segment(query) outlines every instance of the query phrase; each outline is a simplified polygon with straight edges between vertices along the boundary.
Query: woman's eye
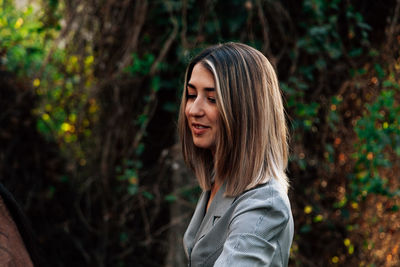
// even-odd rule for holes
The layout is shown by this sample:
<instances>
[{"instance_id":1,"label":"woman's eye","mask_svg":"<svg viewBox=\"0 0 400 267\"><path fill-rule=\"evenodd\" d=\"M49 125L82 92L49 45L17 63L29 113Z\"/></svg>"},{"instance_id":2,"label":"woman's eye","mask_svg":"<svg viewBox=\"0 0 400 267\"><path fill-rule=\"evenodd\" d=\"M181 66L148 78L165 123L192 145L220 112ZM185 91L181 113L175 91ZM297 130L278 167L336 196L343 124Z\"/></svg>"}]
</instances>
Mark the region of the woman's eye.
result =
<instances>
[{"instance_id":1,"label":"woman's eye","mask_svg":"<svg viewBox=\"0 0 400 267\"><path fill-rule=\"evenodd\" d=\"M197 95L193 94L188 94L187 97L189 99L193 99L197 97Z\"/></svg>"},{"instance_id":2,"label":"woman's eye","mask_svg":"<svg viewBox=\"0 0 400 267\"><path fill-rule=\"evenodd\" d=\"M213 103L216 103L216 99L211 97L209 97L208 100Z\"/></svg>"}]
</instances>

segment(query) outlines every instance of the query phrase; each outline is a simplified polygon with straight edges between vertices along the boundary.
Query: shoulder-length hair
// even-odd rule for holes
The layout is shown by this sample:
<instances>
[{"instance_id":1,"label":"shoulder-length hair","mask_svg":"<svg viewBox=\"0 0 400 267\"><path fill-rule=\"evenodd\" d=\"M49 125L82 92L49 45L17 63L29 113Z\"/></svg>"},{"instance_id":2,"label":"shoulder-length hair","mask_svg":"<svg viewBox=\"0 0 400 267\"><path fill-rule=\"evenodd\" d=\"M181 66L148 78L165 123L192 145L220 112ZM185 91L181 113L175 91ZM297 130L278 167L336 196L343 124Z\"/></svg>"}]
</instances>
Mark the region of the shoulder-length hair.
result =
<instances>
[{"instance_id":1,"label":"shoulder-length hair","mask_svg":"<svg viewBox=\"0 0 400 267\"><path fill-rule=\"evenodd\" d=\"M264 183L273 178L280 182L287 192L288 182L285 172L287 165L288 153L287 130L281 92L279 88L277 77L271 64L261 52L245 44L231 42L210 47L192 59L187 68L184 87L179 114L178 125L184 159L188 166L193 169L200 185L203 190L210 190L213 176L220 181L226 182L226 196L236 196L247 190ZM219 111L219 130L214 157L209 149L195 147L185 113L187 98L187 85L190 80L193 69L196 64L201 64L213 74L215 82L216 98L217 107Z\"/></svg>"}]
</instances>

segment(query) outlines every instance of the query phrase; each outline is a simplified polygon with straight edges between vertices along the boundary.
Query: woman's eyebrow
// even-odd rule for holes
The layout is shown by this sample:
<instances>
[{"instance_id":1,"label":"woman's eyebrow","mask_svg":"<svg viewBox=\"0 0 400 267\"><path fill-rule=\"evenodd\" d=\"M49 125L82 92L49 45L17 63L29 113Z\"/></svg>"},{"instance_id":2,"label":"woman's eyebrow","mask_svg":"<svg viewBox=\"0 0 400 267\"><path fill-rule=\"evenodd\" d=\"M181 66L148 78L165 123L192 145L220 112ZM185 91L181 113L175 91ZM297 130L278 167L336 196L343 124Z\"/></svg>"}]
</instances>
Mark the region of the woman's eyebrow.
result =
<instances>
[{"instance_id":1,"label":"woman's eyebrow","mask_svg":"<svg viewBox=\"0 0 400 267\"><path fill-rule=\"evenodd\" d=\"M210 92L215 91L215 88L211 87L205 87L204 90ZM193 84L189 83L188 82L187 87L189 87L193 89L197 90L197 89Z\"/></svg>"},{"instance_id":2,"label":"woman's eyebrow","mask_svg":"<svg viewBox=\"0 0 400 267\"><path fill-rule=\"evenodd\" d=\"M187 86L193 89L197 89L196 88L193 84L189 83L188 82Z\"/></svg>"}]
</instances>

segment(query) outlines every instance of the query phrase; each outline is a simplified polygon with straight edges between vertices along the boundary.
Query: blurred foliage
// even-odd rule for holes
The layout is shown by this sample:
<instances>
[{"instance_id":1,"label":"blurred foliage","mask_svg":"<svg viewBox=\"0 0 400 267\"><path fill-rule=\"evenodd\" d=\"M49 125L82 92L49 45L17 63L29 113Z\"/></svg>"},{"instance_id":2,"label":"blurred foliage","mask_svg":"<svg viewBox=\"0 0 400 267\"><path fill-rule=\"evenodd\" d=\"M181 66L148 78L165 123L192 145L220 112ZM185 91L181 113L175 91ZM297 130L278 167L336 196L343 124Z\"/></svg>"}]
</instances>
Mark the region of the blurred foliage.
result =
<instances>
[{"instance_id":1,"label":"blurred foliage","mask_svg":"<svg viewBox=\"0 0 400 267\"><path fill-rule=\"evenodd\" d=\"M0 31L2 48L2 64L6 65L9 70L20 75L28 75L32 76L36 70L40 67L41 61L44 55L43 47L44 43L44 34L40 34L43 28L41 23L37 19L31 6L27 7L23 10L16 10L13 5L6 5L7 1L0 1Z\"/></svg>"},{"instance_id":2,"label":"blurred foliage","mask_svg":"<svg viewBox=\"0 0 400 267\"><path fill-rule=\"evenodd\" d=\"M391 82L390 80L383 81L383 89L372 103L366 105L366 109L363 115L357 122L354 129L360 141L355 144L356 152L352 155L356 159L355 168L355 174L351 174L352 180L350 184L352 191L352 199L359 200L357 197L361 195L364 197L370 193L382 194L392 196L400 194L400 188L394 192L390 192L387 177L382 176L378 173L386 168L393 168L392 165L398 163L392 159L400 156L400 106L395 97L399 90L399 84ZM378 78L374 77L374 81Z\"/></svg>"},{"instance_id":3,"label":"blurred foliage","mask_svg":"<svg viewBox=\"0 0 400 267\"><path fill-rule=\"evenodd\" d=\"M400 261L395 244L400 238L396 227L375 223L381 218L367 212L369 203L378 198L377 211L386 210L389 217L399 210L400 108L398 14L400 5L393 0L383 4L374 1L314 0L292 1L257 0L213 1L116 1L33 1L21 8L11 1L0 0L0 69L16 75L13 80L25 82L14 98L2 98L10 103L1 111L18 121L14 123L2 117L0 141L8 139L16 129L26 129L16 107L25 109L34 119L36 127L29 126L32 133L38 134L43 151L28 138L21 144L29 153L16 152L16 159L8 165L0 165L0 174L15 174L11 177L0 177L5 184L13 179L25 180L17 175L33 177L38 185L19 188L19 195L32 195L37 208L32 208L29 200L22 199L52 266L68 266L74 264L81 266L164 266L169 251L173 251L169 234L175 225L184 224L190 216L200 190L193 179L178 185L173 176L180 170L172 147L176 142L176 120L185 67L192 56L208 45L228 41L245 42L262 51L276 67L284 94L291 133L291 153L288 176L292 179L291 198L296 227L290 266L358 265L363 266L395 266ZM27 163L16 164L18 157L33 158L51 171L44 172L20 173L21 168L33 168ZM4 148L0 148L0 159L11 157L9 151L16 151L13 142L4 141ZM29 92L35 97L22 99L31 105L20 107L17 100ZM186 207L181 217L173 217L177 205ZM380 256L373 255L372 242L378 248L383 243ZM46 152L52 146L56 147L56 155ZM50 212L61 211L52 218ZM379 234L388 232L384 239Z\"/></svg>"}]
</instances>

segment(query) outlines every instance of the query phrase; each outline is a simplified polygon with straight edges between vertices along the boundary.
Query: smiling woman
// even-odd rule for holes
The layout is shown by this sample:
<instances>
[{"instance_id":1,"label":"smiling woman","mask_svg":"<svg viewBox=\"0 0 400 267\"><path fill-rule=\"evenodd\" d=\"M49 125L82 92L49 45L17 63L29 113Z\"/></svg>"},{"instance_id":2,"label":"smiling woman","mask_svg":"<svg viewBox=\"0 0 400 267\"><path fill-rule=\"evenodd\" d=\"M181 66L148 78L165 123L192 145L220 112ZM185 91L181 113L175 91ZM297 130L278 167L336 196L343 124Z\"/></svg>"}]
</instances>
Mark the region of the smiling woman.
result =
<instances>
[{"instance_id":1,"label":"smiling woman","mask_svg":"<svg viewBox=\"0 0 400 267\"><path fill-rule=\"evenodd\" d=\"M190 80L187 85L187 101L185 111L188 123L192 132L193 142L197 147L210 149L212 153L215 153L217 133L218 133L218 120L219 114L215 97L215 82L212 73L200 63L194 67Z\"/></svg>"},{"instance_id":2,"label":"smiling woman","mask_svg":"<svg viewBox=\"0 0 400 267\"><path fill-rule=\"evenodd\" d=\"M185 88L182 99L178 124L184 158L186 162L194 171L203 191L184 237L184 245L190 266L287 266L293 235L293 219L287 193L288 184L285 172L288 154L287 133L281 94L275 72L268 60L258 51L246 45L238 43L227 43L207 48L189 63L186 73Z\"/></svg>"}]
</instances>

